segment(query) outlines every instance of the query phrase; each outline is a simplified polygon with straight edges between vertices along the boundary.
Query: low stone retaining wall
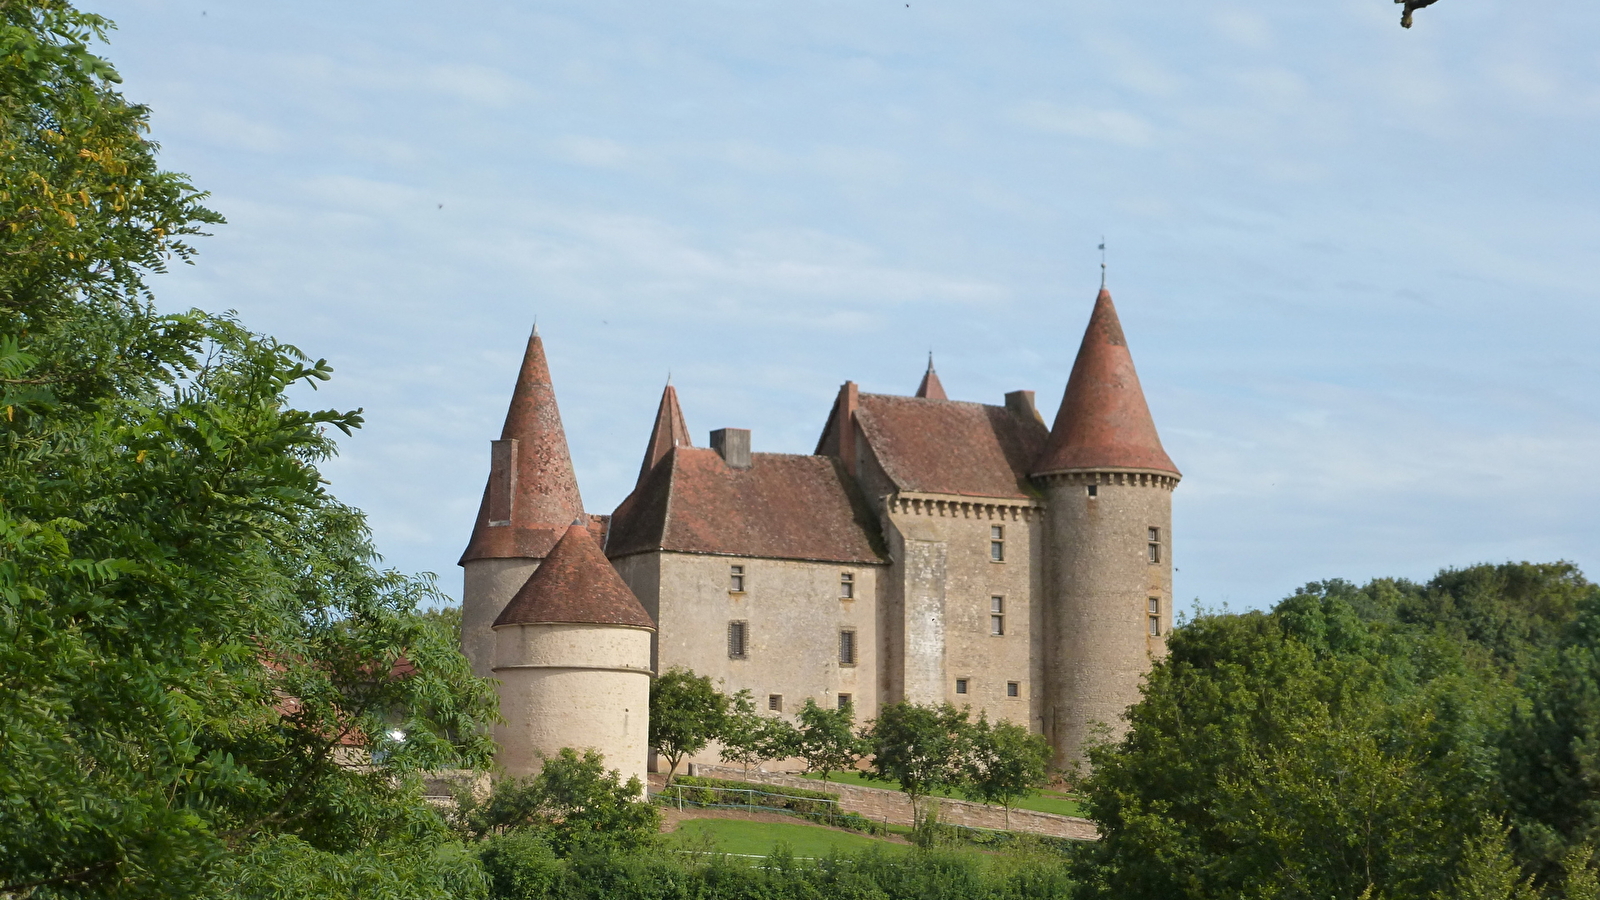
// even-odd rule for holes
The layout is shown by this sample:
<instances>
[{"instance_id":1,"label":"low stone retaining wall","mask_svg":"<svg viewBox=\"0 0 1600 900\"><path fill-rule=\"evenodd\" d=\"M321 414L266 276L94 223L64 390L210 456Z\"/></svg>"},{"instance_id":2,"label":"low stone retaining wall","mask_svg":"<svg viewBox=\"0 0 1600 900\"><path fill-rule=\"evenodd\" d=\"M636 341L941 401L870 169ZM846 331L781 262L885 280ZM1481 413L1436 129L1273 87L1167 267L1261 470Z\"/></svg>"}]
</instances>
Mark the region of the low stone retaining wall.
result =
<instances>
[{"instance_id":1,"label":"low stone retaining wall","mask_svg":"<svg viewBox=\"0 0 1600 900\"><path fill-rule=\"evenodd\" d=\"M795 775L769 773L722 766L696 765L696 774L700 776L838 793L842 811L859 813L876 821L909 826L912 822L910 805L904 794L896 790L820 781ZM1013 808L1010 815L1010 830L1078 840L1098 840L1098 832L1093 822L1087 819ZM937 798L939 803L939 821L950 824L998 830L1006 829L1006 815L1002 808L955 799ZM653 773L650 777L652 787L659 790L664 782L664 776Z\"/></svg>"}]
</instances>

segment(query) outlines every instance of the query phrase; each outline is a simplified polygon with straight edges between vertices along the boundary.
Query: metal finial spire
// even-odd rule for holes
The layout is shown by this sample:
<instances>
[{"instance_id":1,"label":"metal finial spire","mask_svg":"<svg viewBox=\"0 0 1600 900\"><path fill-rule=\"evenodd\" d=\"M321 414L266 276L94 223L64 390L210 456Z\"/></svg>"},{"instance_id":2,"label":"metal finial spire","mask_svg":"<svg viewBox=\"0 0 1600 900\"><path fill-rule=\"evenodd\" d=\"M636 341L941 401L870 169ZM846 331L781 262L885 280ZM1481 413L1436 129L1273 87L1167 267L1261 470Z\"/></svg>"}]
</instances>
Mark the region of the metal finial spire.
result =
<instances>
[{"instance_id":1,"label":"metal finial spire","mask_svg":"<svg viewBox=\"0 0 1600 900\"><path fill-rule=\"evenodd\" d=\"M1107 279L1106 250L1106 245L1104 235L1102 235L1101 241L1098 247L1102 257L1101 261L1102 277L1101 290L1106 289Z\"/></svg>"},{"instance_id":2,"label":"metal finial spire","mask_svg":"<svg viewBox=\"0 0 1600 900\"><path fill-rule=\"evenodd\" d=\"M537 326L537 316L535 316L533 321L531 336L536 338L539 334Z\"/></svg>"}]
</instances>

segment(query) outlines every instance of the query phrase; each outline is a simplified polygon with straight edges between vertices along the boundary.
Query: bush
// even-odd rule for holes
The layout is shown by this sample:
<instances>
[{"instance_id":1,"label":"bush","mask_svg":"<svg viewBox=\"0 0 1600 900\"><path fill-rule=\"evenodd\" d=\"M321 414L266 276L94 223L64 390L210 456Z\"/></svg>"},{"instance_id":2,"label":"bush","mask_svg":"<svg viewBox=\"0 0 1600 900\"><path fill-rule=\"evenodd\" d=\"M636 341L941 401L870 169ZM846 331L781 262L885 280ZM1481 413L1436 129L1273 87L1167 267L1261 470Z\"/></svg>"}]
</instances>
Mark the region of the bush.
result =
<instances>
[{"instance_id":1,"label":"bush","mask_svg":"<svg viewBox=\"0 0 1600 900\"><path fill-rule=\"evenodd\" d=\"M531 832L558 856L566 856L577 850L631 850L646 847L654 841L659 828L659 812L641 801L641 787L636 777L623 784L617 770L605 771L602 755L589 749L581 756L570 748L563 748L555 757L548 759L537 776L527 779L508 779L497 783L488 799L481 802L467 790L457 796L456 827L468 836L481 840L496 835Z\"/></svg>"}]
</instances>

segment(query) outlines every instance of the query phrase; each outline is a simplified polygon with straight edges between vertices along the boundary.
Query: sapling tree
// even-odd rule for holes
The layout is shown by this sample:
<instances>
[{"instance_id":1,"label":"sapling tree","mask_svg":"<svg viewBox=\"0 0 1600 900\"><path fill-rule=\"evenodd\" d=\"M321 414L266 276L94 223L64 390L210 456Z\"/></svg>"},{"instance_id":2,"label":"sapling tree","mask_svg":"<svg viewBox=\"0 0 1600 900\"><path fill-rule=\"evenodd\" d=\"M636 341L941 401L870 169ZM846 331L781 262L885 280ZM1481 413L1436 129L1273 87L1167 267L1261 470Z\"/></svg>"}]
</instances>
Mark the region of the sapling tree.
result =
<instances>
[{"instance_id":1,"label":"sapling tree","mask_svg":"<svg viewBox=\"0 0 1600 900\"><path fill-rule=\"evenodd\" d=\"M1042 735L1032 733L1022 725L1002 720L990 724L985 713L972 725L963 762L964 776L960 791L969 799L1002 805L1005 809L1006 827L1010 828L1009 813L1017 801L1045 784L1048 779L1051 748Z\"/></svg>"},{"instance_id":2,"label":"sapling tree","mask_svg":"<svg viewBox=\"0 0 1600 900\"><path fill-rule=\"evenodd\" d=\"M717 690L708 676L698 676L686 668L671 668L652 682L650 693L649 743L668 763L668 784L674 778L678 767L684 758L702 750L713 740L721 737L729 718L730 699Z\"/></svg>"},{"instance_id":3,"label":"sapling tree","mask_svg":"<svg viewBox=\"0 0 1600 900\"><path fill-rule=\"evenodd\" d=\"M866 747L865 740L856 734L853 710L849 705L835 709L820 706L811 698L807 698L797 716L798 722L795 732L793 754L805 760L807 773L818 772L826 782L832 772L849 769L862 757Z\"/></svg>"},{"instance_id":4,"label":"sapling tree","mask_svg":"<svg viewBox=\"0 0 1600 900\"><path fill-rule=\"evenodd\" d=\"M871 753L871 767L867 773L869 778L897 783L912 805L913 827L920 828L923 821L922 800L938 790L960 786L964 775L963 762L970 738L971 724L968 711L946 703L935 706L902 702L882 708L863 736Z\"/></svg>"}]
</instances>

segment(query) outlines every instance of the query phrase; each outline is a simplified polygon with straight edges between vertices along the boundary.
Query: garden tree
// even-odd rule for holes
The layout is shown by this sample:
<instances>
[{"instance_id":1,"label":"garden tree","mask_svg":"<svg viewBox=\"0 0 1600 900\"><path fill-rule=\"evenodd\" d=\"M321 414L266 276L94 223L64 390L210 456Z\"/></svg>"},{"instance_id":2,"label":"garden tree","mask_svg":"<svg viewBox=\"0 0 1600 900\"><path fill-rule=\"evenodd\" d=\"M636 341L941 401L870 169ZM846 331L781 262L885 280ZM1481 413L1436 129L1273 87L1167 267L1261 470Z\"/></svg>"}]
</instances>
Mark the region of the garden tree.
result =
<instances>
[{"instance_id":1,"label":"garden tree","mask_svg":"<svg viewBox=\"0 0 1600 900\"><path fill-rule=\"evenodd\" d=\"M709 677L696 675L688 669L674 666L651 683L650 699L649 744L669 763L668 784L672 779L683 758L698 752L720 736L728 718L729 698L715 689Z\"/></svg>"},{"instance_id":2,"label":"garden tree","mask_svg":"<svg viewBox=\"0 0 1600 900\"><path fill-rule=\"evenodd\" d=\"M984 713L971 728L963 761L962 793L970 799L1002 805L1005 809L1006 826L1009 830L1009 814L1016 801L1045 785L1049 777L1050 746L1043 736L1032 733L1022 725L1002 720L991 724Z\"/></svg>"},{"instance_id":3,"label":"garden tree","mask_svg":"<svg viewBox=\"0 0 1600 900\"><path fill-rule=\"evenodd\" d=\"M607 770L600 753L563 748L554 756L545 760L539 773L531 778L502 780L495 784L489 796L481 801L469 787L457 793L457 807L453 817L458 829L477 841L514 831L535 831L559 858L577 851L628 851L648 846L658 831L659 817L657 809L644 801L643 787L636 777L623 782L616 770Z\"/></svg>"},{"instance_id":4,"label":"garden tree","mask_svg":"<svg viewBox=\"0 0 1600 900\"><path fill-rule=\"evenodd\" d=\"M867 749L864 740L856 734L853 711L850 705L835 709L820 706L808 696L797 716L798 725L795 730L792 753L807 762L806 772L820 772L824 781L829 780L830 772L852 768Z\"/></svg>"},{"instance_id":5,"label":"garden tree","mask_svg":"<svg viewBox=\"0 0 1600 900\"><path fill-rule=\"evenodd\" d=\"M160 171L146 133L147 110L123 99L112 67L87 49L110 25L59 0L0 2L0 896L305 896L331 884L372 897L471 897L483 892L482 872L420 796L420 771L488 764L493 692L471 676L458 650L417 615L418 604L438 599L431 583L379 570L362 516L329 496L316 466L335 450L326 428L357 428L359 413L297 410L285 396L290 387L328 379L330 368L222 316L156 313L145 278L193 255L187 240L220 220L183 176Z\"/></svg>"},{"instance_id":6,"label":"garden tree","mask_svg":"<svg viewBox=\"0 0 1600 900\"><path fill-rule=\"evenodd\" d=\"M878 717L869 726L864 736L867 748L872 754L868 778L897 783L912 805L913 827L920 827L924 819L920 801L934 791L960 785L963 776L962 765L972 727L968 711L946 703L935 706L901 702L880 708Z\"/></svg>"},{"instance_id":7,"label":"garden tree","mask_svg":"<svg viewBox=\"0 0 1600 900\"><path fill-rule=\"evenodd\" d=\"M787 758L796 755L798 732L792 724L779 716L766 716L756 712L749 690L742 690L729 698L729 710L717 737L720 747L720 757L723 761L742 764L747 776L751 766L767 761Z\"/></svg>"},{"instance_id":8,"label":"garden tree","mask_svg":"<svg viewBox=\"0 0 1600 900\"><path fill-rule=\"evenodd\" d=\"M1310 586L1269 614L1205 615L1171 635L1168 657L1153 669L1120 743L1090 748L1092 773L1080 788L1104 839L1080 851L1078 863L1086 897L1360 896L1400 898L1447 896L1473 863L1462 850L1495 838L1483 824L1496 810L1497 772L1485 739L1503 726L1514 694L1487 648L1426 625L1398 624L1389 613L1415 591L1386 582L1360 590L1335 582Z\"/></svg>"}]
</instances>

